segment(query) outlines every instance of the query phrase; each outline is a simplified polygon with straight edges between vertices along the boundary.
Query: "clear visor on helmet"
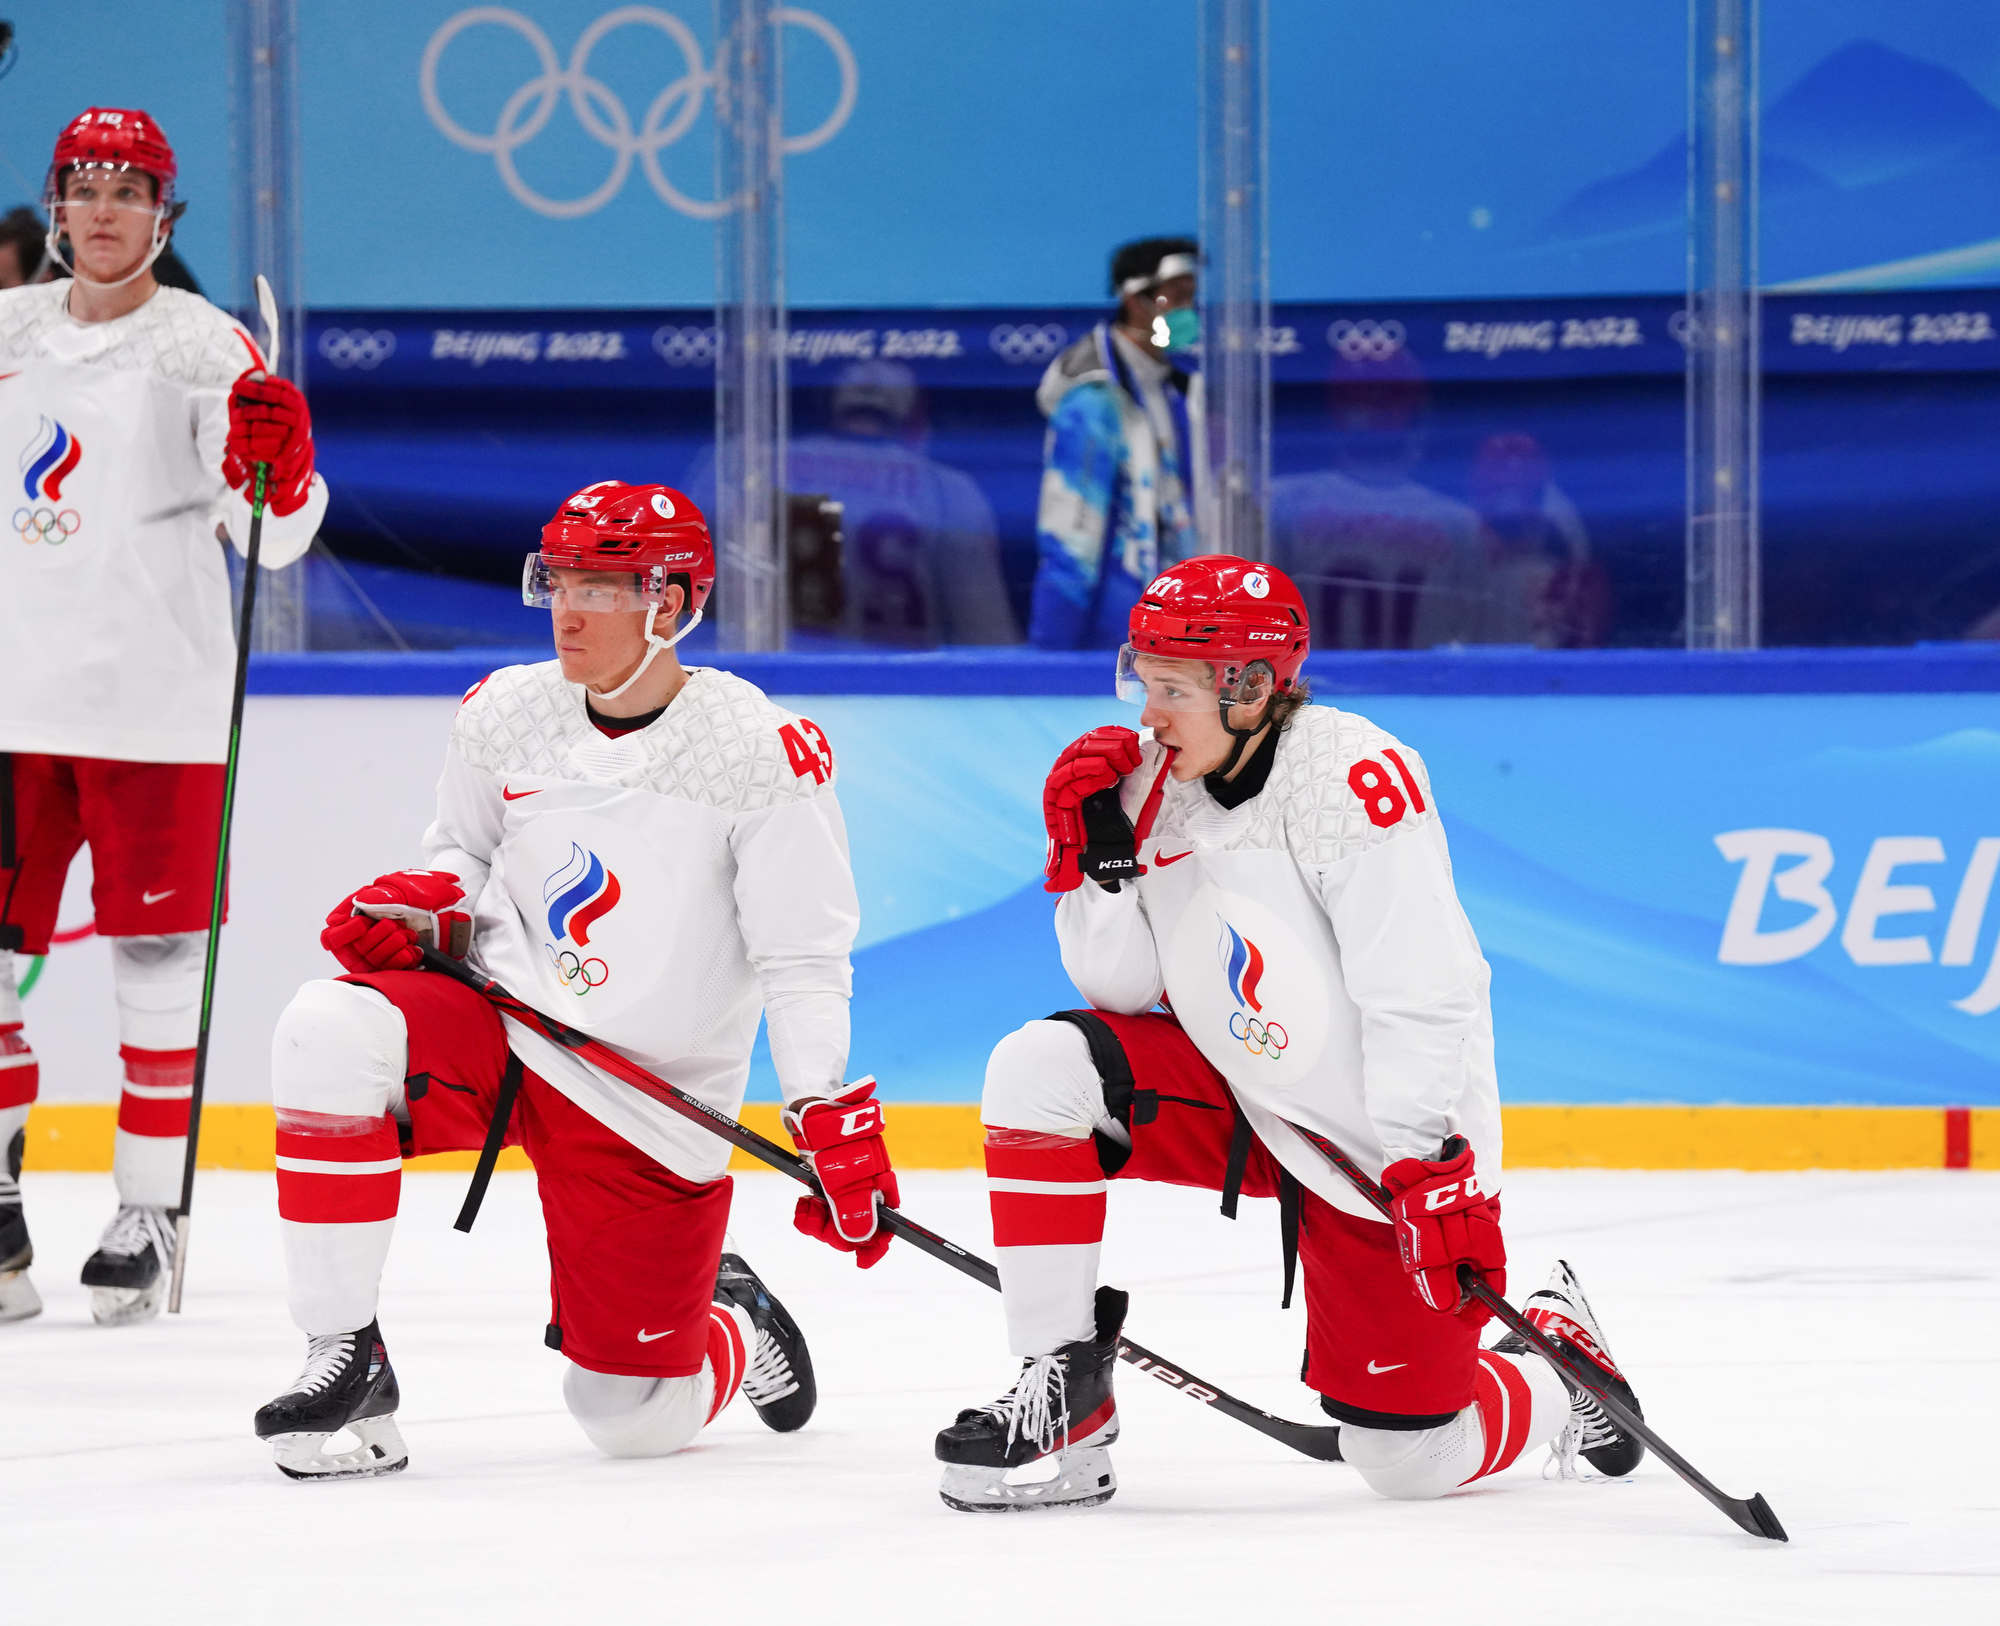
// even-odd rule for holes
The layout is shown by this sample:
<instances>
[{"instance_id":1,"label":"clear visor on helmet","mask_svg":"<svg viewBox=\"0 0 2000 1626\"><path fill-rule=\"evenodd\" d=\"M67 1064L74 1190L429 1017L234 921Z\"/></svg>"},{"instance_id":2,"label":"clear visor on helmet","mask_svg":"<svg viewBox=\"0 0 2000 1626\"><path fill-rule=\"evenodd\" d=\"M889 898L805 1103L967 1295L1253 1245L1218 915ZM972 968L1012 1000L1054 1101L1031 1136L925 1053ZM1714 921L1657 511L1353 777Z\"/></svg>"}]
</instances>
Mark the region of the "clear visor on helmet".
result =
<instances>
[{"instance_id":1,"label":"clear visor on helmet","mask_svg":"<svg viewBox=\"0 0 2000 1626\"><path fill-rule=\"evenodd\" d=\"M526 557L521 594L526 605L592 613L609 613L641 610L664 603L664 568L655 565L640 571L610 571L550 565L539 551Z\"/></svg>"},{"instance_id":2,"label":"clear visor on helmet","mask_svg":"<svg viewBox=\"0 0 2000 1626\"><path fill-rule=\"evenodd\" d=\"M1115 687L1118 696L1129 703L1167 711L1212 711L1220 704L1251 704L1265 697L1272 689L1272 669L1262 661L1254 662L1225 687L1217 664L1206 660L1166 657L1137 651L1128 643L1119 650Z\"/></svg>"},{"instance_id":3,"label":"clear visor on helmet","mask_svg":"<svg viewBox=\"0 0 2000 1626\"><path fill-rule=\"evenodd\" d=\"M79 164L65 167L61 174L52 179L49 203L59 226L69 231L72 222L103 207L155 216L161 210L154 177L128 165Z\"/></svg>"}]
</instances>

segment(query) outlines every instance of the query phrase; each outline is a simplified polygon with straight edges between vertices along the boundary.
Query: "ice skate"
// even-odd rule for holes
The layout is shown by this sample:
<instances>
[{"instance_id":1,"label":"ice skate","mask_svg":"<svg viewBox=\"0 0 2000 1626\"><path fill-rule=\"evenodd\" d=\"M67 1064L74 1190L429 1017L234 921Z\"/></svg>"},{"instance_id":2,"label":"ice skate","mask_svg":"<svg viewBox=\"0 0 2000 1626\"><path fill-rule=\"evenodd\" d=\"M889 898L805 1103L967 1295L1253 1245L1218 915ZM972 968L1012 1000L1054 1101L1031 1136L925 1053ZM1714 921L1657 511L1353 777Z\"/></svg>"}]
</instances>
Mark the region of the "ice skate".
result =
<instances>
[{"instance_id":1,"label":"ice skate","mask_svg":"<svg viewBox=\"0 0 2000 1626\"><path fill-rule=\"evenodd\" d=\"M728 1252L722 1253L713 1297L718 1301L733 1304L748 1314L757 1332L741 1387L762 1421L776 1432L791 1432L805 1425L816 1408L816 1386L810 1354L798 1325L741 1256Z\"/></svg>"},{"instance_id":2,"label":"ice skate","mask_svg":"<svg viewBox=\"0 0 2000 1626\"><path fill-rule=\"evenodd\" d=\"M0 1322L23 1320L39 1314L44 1306L27 1273L33 1261L33 1250L27 1227L18 1183L23 1157L25 1131L16 1131L6 1150L4 1164L0 1164Z\"/></svg>"},{"instance_id":3,"label":"ice skate","mask_svg":"<svg viewBox=\"0 0 2000 1626\"><path fill-rule=\"evenodd\" d=\"M1026 1360L1014 1388L990 1405L961 1412L953 1425L938 1434L934 1451L945 1467L939 1494L947 1505L959 1511L1009 1511L1053 1507L1088 1507L1108 1501L1117 1488L1108 1448L1119 1436L1112 1375L1129 1296L1120 1290L1100 1286L1095 1296L1097 1338L1063 1345L1050 1354ZM1052 1458L1054 1474L1039 1471Z\"/></svg>"},{"instance_id":4,"label":"ice skate","mask_svg":"<svg viewBox=\"0 0 2000 1626\"><path fill-rule=\"evenodd\" d=\"M294 1384L255 1413L255 1433L271 1444L278 1469L288 1477L304 1480L387 1475L407 1467L408 1454L393 1415L400 1400L399 1388L376 1322L355 1332L310 1338L305 1366ZM359 1442L355 1448L328 1452L327 1441L344 1429Z\"/></svg>"},{"instance_id":5,"label":"ice skate","mask_svg":"<svg viewBox=\"0 0 2000 1626\"><path fill-rule=\"evenodd\" d=\"M81 1271L81 1283L91 1289L92 1318L100 1325L125 1325L155 1317L164 1298L173 1246L172 1210L163 1206L122 1204Z\"/></svg>"},{"instance_id":6,"label":"ice skate","mask_svg":"<svg viewBox=\"0 0 2000 1626\"><path fill-rule=\"evenodd\" d=\"M1601 1375L1606 1387L1635 1413L1643 1416L1637 1397L1611 1358L1600 1327L1568 1262L1558 1260L1545 1287L1528 1297L1522 1314L1565 1353ZM1564 1375L1571 1394L1572 1416L1551 1452L1562 1477L1575 1477L1575 1459L1579 1454L1601 1475L1620 1478L1633 1472L1645 1454L1644 1442L1625 1434L1591 1395L1579 1389ZM1498 1354L1531 1355L1527 1340L1511 1333L1494 1346Z\"/></svg>"}]
</instances>

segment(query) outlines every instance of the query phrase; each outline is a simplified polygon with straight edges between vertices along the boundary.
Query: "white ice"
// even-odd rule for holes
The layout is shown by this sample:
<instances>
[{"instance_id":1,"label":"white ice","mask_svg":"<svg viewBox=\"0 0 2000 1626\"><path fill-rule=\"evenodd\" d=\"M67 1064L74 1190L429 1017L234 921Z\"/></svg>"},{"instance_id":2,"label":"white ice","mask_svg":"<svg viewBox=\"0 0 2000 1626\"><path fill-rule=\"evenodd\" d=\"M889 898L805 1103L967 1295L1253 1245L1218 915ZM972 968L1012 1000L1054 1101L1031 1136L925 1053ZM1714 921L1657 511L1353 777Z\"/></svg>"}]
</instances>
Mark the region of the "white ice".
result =
<instances>
[{"instance_id":1,"label":"white ice","mask_svg":"<svg viewBox=\"0 0 2000 1626\"><path fill-rule=\"evenodd\" d=\"M1573 1262L1656 1428L1729 1492L1765 1492L1793 1538L1786 1547L1743 1536L1653 1459L1630 1482L1549 1482L1531 1465L1435 1504L1387 1504L1342 1466L1312 1463L1122 1367L1118 1497L1093 1512L967 1516L939 1503L930 1438L961 1406L988 1401L1010 1380L996 1296L906 1248L866 1275L788 1228L795 1187L769 1174L739 1178L735 1237L806 1327L820 1374L821 1409L803 1434L771 1435L741 1400L682 1456L638 1463L598 1459L560 1407L560 1358L542 1348L545 1260L531 1178L500 1176L472 1237L449 1230L463 1176L411 1176L380 1312L400 1380L411 1467L393 1478L307 1487L281 1479L250 1429L252 1409L291 1380L303 1347L285 1316L270 1177L206 1174L199 1189L185 1314L132 1329L96 1329L74 1276L113 1200L108 1177L28 1175L27 1194L46 1314L0 1330L0 1622L403 1624L824 1623L1375 1622L1694 1622L1999 1621L2000 1175L1514 1173L1506 1196L1517 1300L1559 1253ZM1275 1209L1252 1202L1233 1226L1199 1193L1125 1185L1114 1189L1106 1276L1132 1290L1131 1335L1257 1405L1315 1421L1297 1372L1303 1317L1278 1311ZM906 1210L981 1252L991 1240L975 1175L906 1174Z\"/></svg>"}]
</instances>

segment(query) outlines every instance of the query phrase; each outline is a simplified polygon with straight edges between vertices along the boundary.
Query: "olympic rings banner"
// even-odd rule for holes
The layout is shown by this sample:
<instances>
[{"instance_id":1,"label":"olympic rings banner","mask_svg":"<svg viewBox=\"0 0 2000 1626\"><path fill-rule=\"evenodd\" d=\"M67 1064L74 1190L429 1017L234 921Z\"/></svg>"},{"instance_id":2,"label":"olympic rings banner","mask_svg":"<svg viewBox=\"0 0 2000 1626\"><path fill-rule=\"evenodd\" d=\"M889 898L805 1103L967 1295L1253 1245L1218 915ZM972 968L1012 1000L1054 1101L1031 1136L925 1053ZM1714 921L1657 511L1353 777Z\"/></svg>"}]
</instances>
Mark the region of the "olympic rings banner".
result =
<instances>
[{"instance_id":1,"label":"olympic rings banner","mask_svg":"<svg viewBox=\"0 0 2000 1626\"><path fill-rule=\"evenodd\" d=\"M305 284L311 302L344 310L701 307L713 300L713 223L734 205L715 188L717 50L711 0L344 0L298 7ZM1579 0L1432 0L1422 7L1337 7L1318 0L1270 0L1271 287L1281 300L1490 299L1674 293L1685 270L1686 8ZM1199 76L1192 0L1156 7L1033 0L809 0L779 8L788 287L809 307L1065 307L1098 298L1111 245L1195 223ZM1821 0L1765 9L1761 269L1770 283L1838 289L1964 288L2000 285L2000 246L1983 211L2000 186L2000 13L1986 0ZM118 8L113 35L63 24L111 8L31 6L0 117L21 203L30 199L55 132L83 106L114 101L149 107L175 141L189 210L176 243L205 285L243 305L232 276L227 0ZM1519 336L1481 334L1463 342L1519 346Z\"/></svg>"},{"instance_id":2,"label":"olympic rings banner","mask_svg":"<svg viewBox=\"0 0 2000 1626\"><path fill-rule=\"evenodd\" d=\"M1679 376L1684 369L1685 310L1677 299L1473 303L1469 304L1278 305L1267 338L1274 379L1281 384L1370 379L1495 380L1605 376ZM712 389L717 334L710 311L447 312L332 310L314 312L308 337L314 390L435 389ZM833 384L855 362L883 360L905 364L920 387L1033 388L1049 361L1106 315L1102 307L995 309L795 310L790 317L789 352L793 385ZM1764 316L1765 366L1768 373L2000 371L2000 289L1914 294L1769 295Z\"/></svg>"}]
</instances>

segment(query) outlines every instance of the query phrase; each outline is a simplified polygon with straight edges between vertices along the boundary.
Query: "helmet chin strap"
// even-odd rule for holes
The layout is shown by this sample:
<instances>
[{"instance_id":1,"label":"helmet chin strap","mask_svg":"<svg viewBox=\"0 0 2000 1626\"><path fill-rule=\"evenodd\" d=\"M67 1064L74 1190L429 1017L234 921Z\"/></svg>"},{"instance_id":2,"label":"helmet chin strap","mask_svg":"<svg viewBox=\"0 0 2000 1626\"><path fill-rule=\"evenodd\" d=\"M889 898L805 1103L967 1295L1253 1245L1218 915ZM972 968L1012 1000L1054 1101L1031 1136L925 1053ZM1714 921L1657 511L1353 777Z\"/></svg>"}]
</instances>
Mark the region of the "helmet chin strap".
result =
<instances>
[{"instance_id":1,"label":"helmet chin strap","mask_svg":"<svg viewBox=\"0 0 2000 1626\"><path fill-rule=\"evenodd\" d=\"M167 245L171 234L171 223L165 211L156 210L152 245L142 261L127 275L114 281L106 282L91 277L65 259L59 245L60 235L52 217L45 241L47 255L77 282L94 288L113 289L125 286L148 272Z\"/></svg>"},{"instance_id":2,"label":"helmet chin strap","mask_svg":"<svg viewBox=\"0 0 2000 1626\"><path fill-rule=\"evenodd\" d=\"M671 637L661 638L655 634L654 628L661 606L652 604L648 609L644 635L648 647L645 654L630 675L616 687L608 690L591 690L599 699L616 699L631 688L643 675L661 652L670 649L693 631L703 618L703 611L696 609L687 623Z\"/></svg>"},{"instance_id":3,"label":"helmet chin strap","mask_svg":"<svg viewBox=\"0 0 2000 1626\"><path fill-rule=\"evenodd\" d=\"M1240 730L1231 725L1230 716L1232 707L1246 702L1232 698L1219 698L1218 709L1222 727L1233 739L1229 754L1222 764L1210 773L1226 777L1235 770L1249 741L1268 724L1270 707L1266 704L1263 716L1248 729ZM1274 686L1266 701L1276 699L1276 691Z\"/></svg>"}]
</instances>

